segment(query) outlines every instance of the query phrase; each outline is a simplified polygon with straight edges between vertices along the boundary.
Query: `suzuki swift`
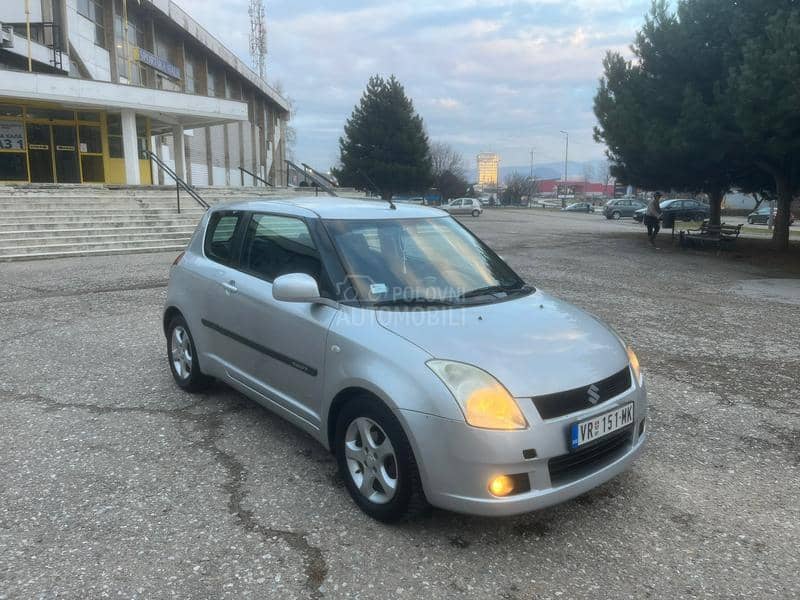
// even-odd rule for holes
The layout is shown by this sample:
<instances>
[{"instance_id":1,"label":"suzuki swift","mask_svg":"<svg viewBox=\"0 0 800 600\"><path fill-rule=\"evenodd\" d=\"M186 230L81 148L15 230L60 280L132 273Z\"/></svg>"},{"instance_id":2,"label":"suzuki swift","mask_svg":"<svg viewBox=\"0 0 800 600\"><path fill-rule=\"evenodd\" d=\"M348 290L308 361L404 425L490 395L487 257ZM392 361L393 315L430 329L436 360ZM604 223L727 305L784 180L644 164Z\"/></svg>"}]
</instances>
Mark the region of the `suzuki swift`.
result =
<instances>
[{"instance_id":1,"label":"suzuki swift","mask_svg":"<svg viewBox=\"0 0 800 600\"><path fill-rule=\"evenodd\" d=\"M646 438L646 392L637 357L613 330L591 315L527 284L489 247L444 211L415 205L335 198L299 198L218 205L209 210L171 271L163 323L171 372L178 386L189 392L200 391L215 377L309 433L333 453L349 494L367 515L390 522L430 506L479 515L510 515L538 509L582 494L625 470L641 451Z\"/></svg>"}]
</instances>

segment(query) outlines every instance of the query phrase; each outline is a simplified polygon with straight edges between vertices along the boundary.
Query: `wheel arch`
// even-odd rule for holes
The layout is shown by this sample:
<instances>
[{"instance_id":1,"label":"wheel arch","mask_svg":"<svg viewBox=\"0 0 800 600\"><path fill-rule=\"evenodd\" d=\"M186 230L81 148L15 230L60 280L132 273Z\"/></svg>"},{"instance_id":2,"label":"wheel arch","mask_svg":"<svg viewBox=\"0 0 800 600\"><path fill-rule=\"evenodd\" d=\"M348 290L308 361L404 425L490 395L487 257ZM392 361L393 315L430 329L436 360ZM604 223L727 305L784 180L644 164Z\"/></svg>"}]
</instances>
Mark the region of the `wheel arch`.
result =
<instances>
[{"instance_id":1,"label":"wheel arch","mask_svg":"<svg viewBox=\"0 0 800 600\"><path fill-rule=\"evenodd\" d=\"M168 306L164 312L162 326L164 334L166 335L168 326L172 319L178 316L184 317L182 313L176 306Z\"/></svg>"},{"instance_id":2,"label":"wheel arch","mask_svg":"<svg viewBox=\"0 0 800 600\"><path fill-rule=\"evenodd\" d=\"M337 393L331 402L324 425L325 437L326 435L325 444L329 451L334 452L334 442L336 426L339 416L342 410L347 403L358 396L367 395L372 397L383 404L397 417L397 413L392 407L390 403L385 401L381 396L374 391L358 385L350 385ZM402 422L398 417L402 428L406 429Z\"/></svg>"}]
</instances>

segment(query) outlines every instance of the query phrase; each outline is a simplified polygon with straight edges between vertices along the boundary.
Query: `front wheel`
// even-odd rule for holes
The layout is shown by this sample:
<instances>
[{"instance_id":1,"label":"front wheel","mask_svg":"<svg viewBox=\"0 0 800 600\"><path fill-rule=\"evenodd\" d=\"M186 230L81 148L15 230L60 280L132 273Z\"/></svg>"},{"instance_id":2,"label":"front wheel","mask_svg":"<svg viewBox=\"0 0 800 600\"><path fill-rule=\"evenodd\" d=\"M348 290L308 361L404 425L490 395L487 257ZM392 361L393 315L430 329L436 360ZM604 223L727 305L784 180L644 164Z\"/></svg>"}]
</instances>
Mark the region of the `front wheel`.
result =
<instances>
[{"instance_id":1,"label":"front wheel","mask_svg":"<svg viewBox=\"0 0 800 600\"><path fill-rule=\"evenodd\" d=\"M393 522L422 511L427 508L413 452L401 425L391 411L376 398L365 394L349 402L342 410L337 421L335 440L335 452L339 471L349 493L357 505L370 517L383 522Z\"/></svg>"},{"instance_id":2,"label":"front wheel","mask_svg":"<svg viewBox=\"0 0 800 600\"><path fill-rule=\"evenodd\" d=\"M619 211L614 211L612 214L612 218L615 220L620 220L622 215L621 214Z\"/></svg>"},{"instance_id":3,"label":"front wheel","mask_svg":"<svg viewBox=\"0 0 800 600\"><path fill-rule=\"evenodd\" d=\"M167 338L169 366L174 379L178 386L187 391L193 393L205 390L212 380L202 373L199 366L197 350L185 319L181 316L176 316L170 321L166 332Z\"/></svg>"},{"instance_id":4,"label":"front wheel","mask_svg":"<svg viewBox=\"0 0 800 600\"><path fill-rule=\"evenodd\" d=\"M472 213L471 213L473 217L478 217L480 216L480 212L477 209L473 210Z\"/></svg>"}]
</instances>

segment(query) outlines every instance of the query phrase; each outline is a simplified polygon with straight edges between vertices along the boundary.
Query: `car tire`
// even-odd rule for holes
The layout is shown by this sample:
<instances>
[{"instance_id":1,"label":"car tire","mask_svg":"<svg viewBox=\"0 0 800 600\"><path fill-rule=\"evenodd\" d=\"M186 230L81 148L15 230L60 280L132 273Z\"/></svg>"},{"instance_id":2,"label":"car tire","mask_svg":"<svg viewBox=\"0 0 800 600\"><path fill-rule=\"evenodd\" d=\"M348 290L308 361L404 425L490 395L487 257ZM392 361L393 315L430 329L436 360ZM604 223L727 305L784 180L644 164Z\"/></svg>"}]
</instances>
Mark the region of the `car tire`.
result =
<instances>
[{"instance_id":1,"label":"car tire","mask_svg":"<svg viewBox=\"0 0 800 600\"><path fill-rule=\"evenodd\" d=\"M399 421L383 403L372 395L362 394L349 401L342 409L338 416L334 441L334 449L340 475L352 499L367 515L381 522L390 523L417 515L427 510L429 506L424 496L415 457L407 437ZM363 448L366 444L370 449L366 453ZM365 444L364 435L370 438Z\"/></svg>"},{"instance_id":2,"label":"car tire","mask_svg":"<svg viewBox=\"0 0 800 600\"><path fill-rule=\"evenodd\" d=\"M620 220L622 215L621 214L619 211L614 211L611 216L614 220Z\"/></svg>"},{"instance_id":3,"label":"car tire","mask_svg":"<svg viewBox=\"0 0 800 600\"><path fill-rule=\"evenodd\" d=\"M480 210L479 212L476 208L475 210L473 210L471 214L472 214L473 217L479 217L480 215Z\"/></svg>"},{"instance_id":4,"label":"car tire","mask_svg":"<svg viewBox=\"0 0 800 600\"><path fill-rule=\"evenodd\" d=\"M752 225L753 223L754 225L754 220L752 218L748 218L747 220L748 224Z\"/></svg>"},{"instance_id":5,"label":"car tire","mask_svg":"<svg viewBox=\"0 0 800 600\"><path fill-rule=\"evenodd\" d=\"M170 370L177 385L184 390L191 393L201 392L208 388L213 379L201 373L198 354L195 344L185 320L181 315L176 315L169 323L166 330L167 346L167 356Z\"/></svg>"}]
</instances>

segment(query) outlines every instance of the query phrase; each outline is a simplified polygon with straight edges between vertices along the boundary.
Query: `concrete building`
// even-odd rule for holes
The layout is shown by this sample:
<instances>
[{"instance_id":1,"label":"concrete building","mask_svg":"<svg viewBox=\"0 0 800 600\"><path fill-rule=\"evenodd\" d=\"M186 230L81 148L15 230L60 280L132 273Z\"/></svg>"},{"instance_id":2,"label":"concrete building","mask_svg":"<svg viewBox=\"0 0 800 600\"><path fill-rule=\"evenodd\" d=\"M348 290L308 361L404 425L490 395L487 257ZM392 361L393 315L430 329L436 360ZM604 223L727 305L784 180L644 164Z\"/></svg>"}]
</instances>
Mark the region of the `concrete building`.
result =
<instances>
[{"instance_id":1,"label":"concrete building","mask_svg":"<svg viewBox=\"0 0 800 600\"><path fill-rule=\"evenodd\" d=\"M258 184L258 178L278 186L287 185L284 130L290 111L286 100L171 0L1 0L0 5L0 182L172 184L172 179L149 156L150 151L192 186L234 186Z\"/></svg>"},{"instance_id":2,"label":"concrete building","mask_svg":"<svg viewBox=\"0 0 800 600\"><path fill-rule=\"evenodd\" d=\"M497 187L500 182L499 177L499 171L500 159L498 155L493 153L481 153L477 155L478 185L482 187Z\"/></svg>"}]
</instances>

